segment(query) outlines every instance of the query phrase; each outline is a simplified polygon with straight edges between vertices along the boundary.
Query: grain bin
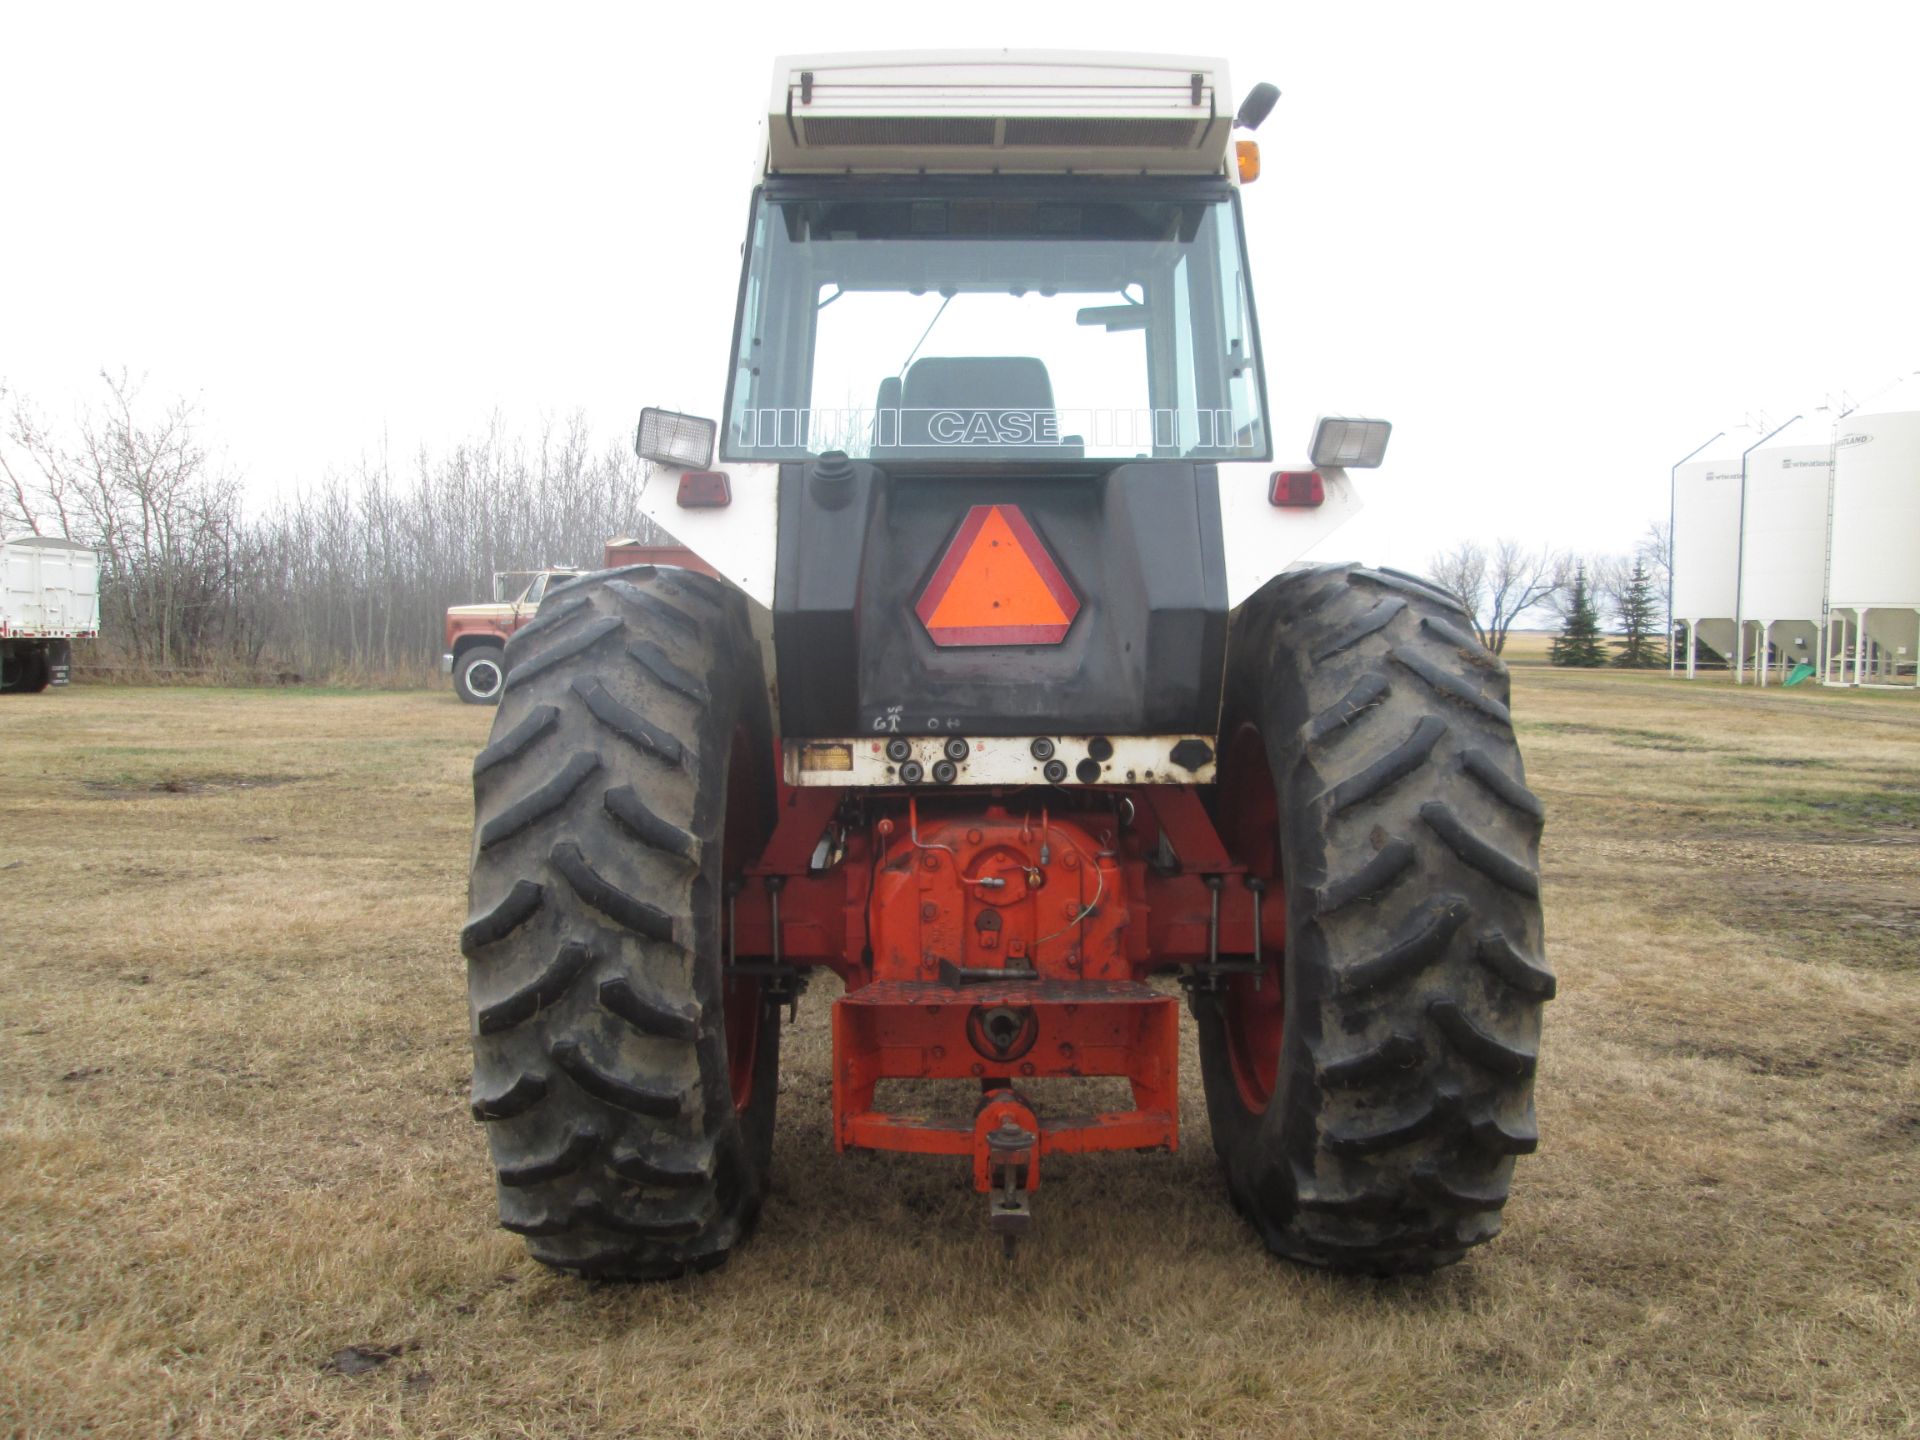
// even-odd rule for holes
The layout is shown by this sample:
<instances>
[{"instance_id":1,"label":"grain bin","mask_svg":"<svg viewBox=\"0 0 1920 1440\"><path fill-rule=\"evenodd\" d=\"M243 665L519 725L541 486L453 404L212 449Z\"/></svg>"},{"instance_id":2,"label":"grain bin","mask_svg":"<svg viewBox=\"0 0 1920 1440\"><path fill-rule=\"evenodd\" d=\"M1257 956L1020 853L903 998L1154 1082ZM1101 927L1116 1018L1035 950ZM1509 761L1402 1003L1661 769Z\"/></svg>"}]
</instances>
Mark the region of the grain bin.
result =
<instances>
[{"instance_id":1,"label":"grain bin","mask_svg":"<svg viewBox=\"0 0 1920 1440\"><path fill-rule=\"evenodd\" d=\"M1795 663L1818 664L1821 655L1820 636L1824 594L1828 504L1832 465L1833 416L1821 409L1793 420L1747 456L1737 581L1737 607L1743 644L1765 685L1770 658L1781 666L1781 680Z\"/></svg>"},{"instance_id":2,"label":"grain bin","mask_svg":"<svg viewBox=\"0 0 1920 1440\"><path fill-rule=\"evenodd\" d=\"M1835 433L1828 604L1834 636L1829 678L1842 683L1912 683L1920 647L1920 375L1909 376L1840 422Z\"/></svg>"},{"instance_id":3,"label":"grain bin","mask_svg":"<svg viewBox=\"0 0 1920 1440\"><path fill-rule=\"evenodd\" d=\"M1744 424L1722 435L1674 472L1672 546L1674 619L1684 630L1688 642L1696 641L1731 664L1736 631L1740 545L1740 455L1762 432ZM1695 672L1695 646L1689 642L1686 653L1689 679Z\"/></svg>"}]
</instances>

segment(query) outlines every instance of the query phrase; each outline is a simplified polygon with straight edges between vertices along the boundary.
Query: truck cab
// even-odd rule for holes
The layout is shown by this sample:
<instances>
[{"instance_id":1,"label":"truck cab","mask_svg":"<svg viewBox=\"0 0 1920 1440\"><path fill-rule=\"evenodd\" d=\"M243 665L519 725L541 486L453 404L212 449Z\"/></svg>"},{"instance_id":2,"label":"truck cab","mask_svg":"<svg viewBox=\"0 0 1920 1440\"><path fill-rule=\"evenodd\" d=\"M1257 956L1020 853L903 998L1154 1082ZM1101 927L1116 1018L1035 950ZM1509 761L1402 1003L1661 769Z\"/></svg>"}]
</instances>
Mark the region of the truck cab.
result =
<instances>
[{"instance_id":1,"label":"truck cab","mask_svg":"<svg viewBox=\"0 0 1920 1440\"><path fill-rule=\"evenodd\" d=\"M534 616L548 589L584 572L572 567L551 567L539 570L494 572L493 581L494 598L491 602L447 607L445 615L445 651L441 659L442 673L453 676L456 692L467 703L497 705L505 673L502 657L507 640Z\"/></svg>"}]
</instances>

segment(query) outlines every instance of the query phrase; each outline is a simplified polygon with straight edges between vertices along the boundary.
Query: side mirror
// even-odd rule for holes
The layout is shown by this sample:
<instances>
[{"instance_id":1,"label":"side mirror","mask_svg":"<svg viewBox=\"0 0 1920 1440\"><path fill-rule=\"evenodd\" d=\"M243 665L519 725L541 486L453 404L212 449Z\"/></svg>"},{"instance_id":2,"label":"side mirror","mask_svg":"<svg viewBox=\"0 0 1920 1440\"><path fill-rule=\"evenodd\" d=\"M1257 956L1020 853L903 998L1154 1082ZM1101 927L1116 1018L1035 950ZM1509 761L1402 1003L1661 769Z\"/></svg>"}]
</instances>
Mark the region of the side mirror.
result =
<instances>
[{"instance_id":1,"label":"side mirror","mask_svg":"<svg viewBox=\"0 0 1920 1440\"><path fill-rule=\"evenodd\" d=\"M1271 112L1280 97L1281 92L1276 86L1268 82L1259 82L1251 88L1243 99L1235 117L1235 127L1256 130Z\"/></svg>"}]
</instances>

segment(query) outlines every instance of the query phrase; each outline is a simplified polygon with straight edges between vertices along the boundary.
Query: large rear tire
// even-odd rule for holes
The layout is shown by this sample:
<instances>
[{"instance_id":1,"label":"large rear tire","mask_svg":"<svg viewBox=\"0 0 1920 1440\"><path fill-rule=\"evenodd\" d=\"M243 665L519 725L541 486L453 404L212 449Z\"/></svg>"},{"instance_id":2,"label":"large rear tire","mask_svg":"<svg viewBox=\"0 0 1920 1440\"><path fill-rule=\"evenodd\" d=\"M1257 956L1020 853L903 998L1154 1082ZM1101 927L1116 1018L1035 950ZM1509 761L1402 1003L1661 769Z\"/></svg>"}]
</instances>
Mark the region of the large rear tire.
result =
<instances>
[{"instance_id":1,"label":"large rear tire","mask_svg":"<svg viewBox=\"0 0 1920 1440\"><path fill-rule=\"evenodd\" d=\"M599 573L555 589L506 649L507 682L489 743L474 761L476 823L468 922L464 930L474 1054L473 1115L488 1125L502 1225L524 1236L534 1258L562 1270L609 1278L660 1279L719 1264L752 1227L766 1189L777 1088L780 1018L757 982L724 975L726 886L763 843L771 810L768 699L741 597L719 582L683 571L639 566Z\"/></svg>"},{"instance_id":2,"label":"large rear tire","mask_svg":"<svg viewBox=\"0 0 1920 1440\"><path fill-rule=\"evenodd\" d=\"M1261 985L1245 974L1193 992L1210 1122L1234 1201L1276 1254L1313 1264L1379 1274L1435 1269L1497 1234L1516 1156L1537 1145L1532 1093L1542 1004L1555 990L1544 962L1537 856L1543 810L1529 790L1509 717L1506 666L1476 642L1458 604L1423 582L1393 573L1342 566L1285 574L1264 587L1236 616L1231 638L1216 817L1231 849L1285 898L1285 932L1270 924Z\"/></svg>"}]
</instances>

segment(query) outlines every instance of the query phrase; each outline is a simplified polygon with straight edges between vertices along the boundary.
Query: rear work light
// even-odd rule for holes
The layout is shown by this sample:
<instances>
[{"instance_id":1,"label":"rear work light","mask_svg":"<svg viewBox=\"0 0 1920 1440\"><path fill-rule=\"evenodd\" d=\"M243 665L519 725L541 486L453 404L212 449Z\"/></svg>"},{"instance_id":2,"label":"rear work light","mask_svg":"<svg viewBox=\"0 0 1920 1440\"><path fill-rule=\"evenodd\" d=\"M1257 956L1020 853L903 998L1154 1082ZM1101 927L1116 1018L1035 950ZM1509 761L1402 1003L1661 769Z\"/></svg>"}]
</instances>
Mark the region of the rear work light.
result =
<instances>
[{"instance_id":1,"label":"rear work light","mask_svg":"<svg viewBox=\"0 0 1920 1440\"><path fill-rule=\"evenodd\" d=\"M1382 463L1391 430L1390 422L1382 420L1336 417L1324 417L1317 423L1311 451L1312 464L1321 468L1376 468Z\"/></svg>"},{"instance_id":2,"label":"rear work light","mask_svg":"<svg viewBox=\"0 0 1920 1440\"><path fill-rule=\"evenodd\" d=\"M642 458L654 462L702 471L711 463L718 426L712 420L648 407L642 411L636 438L636 453Z\"/></svg>"},{"instance_id":3,"label":"rear work light","mask_svg":"<svg viewBox=\"0 0 1920 1440\"><path fill-rule=\"evenodd\" d=\"M1275 507L1298 508L1312 508L1322 504L1325 497L1323 477L1316 471L1292 472L1282 471L1273 473L1269 500Z\"/></svg>"}]
</instances>

